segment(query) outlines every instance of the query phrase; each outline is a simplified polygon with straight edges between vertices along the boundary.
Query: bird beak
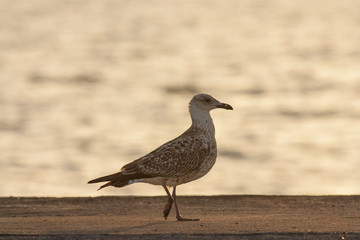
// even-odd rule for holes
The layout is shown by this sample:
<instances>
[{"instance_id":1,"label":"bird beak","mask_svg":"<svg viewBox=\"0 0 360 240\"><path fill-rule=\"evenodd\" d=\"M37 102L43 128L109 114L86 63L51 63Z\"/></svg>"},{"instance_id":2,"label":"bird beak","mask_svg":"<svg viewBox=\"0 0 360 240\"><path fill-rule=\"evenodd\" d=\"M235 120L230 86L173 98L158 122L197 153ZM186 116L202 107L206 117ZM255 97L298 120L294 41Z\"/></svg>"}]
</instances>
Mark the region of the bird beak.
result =
<instances>
[{"instance_id":1,"label":"bird beak","mask_svg":"<svg viewBox=\"0 0 360 240\"><path fill-rule=\"evenodd\" d=\"M228 104L224 103L221 103L215 106L218 108L223 108L229 110L233 110L232 106Z\"/></svg>"}]
</instances>

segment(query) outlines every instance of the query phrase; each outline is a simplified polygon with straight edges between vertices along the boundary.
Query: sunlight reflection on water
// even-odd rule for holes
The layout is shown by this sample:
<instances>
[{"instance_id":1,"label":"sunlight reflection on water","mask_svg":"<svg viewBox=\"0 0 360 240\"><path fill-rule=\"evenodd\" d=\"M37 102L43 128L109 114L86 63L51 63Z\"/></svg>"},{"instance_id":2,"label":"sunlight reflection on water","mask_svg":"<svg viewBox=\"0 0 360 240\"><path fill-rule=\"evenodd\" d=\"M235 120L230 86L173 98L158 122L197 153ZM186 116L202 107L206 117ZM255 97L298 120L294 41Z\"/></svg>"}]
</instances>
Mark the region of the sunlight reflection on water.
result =
<instances>
[{"instance_id":1,"label":"sunlight reflection on water","mask_svg":"<svg viewBox=\"0 0 360 240\"><path fill-rule=\"evenodd\" d=\"M1 61L6 62L0 69L2 87L0 91L0 195L38 196L139 195L164 195L162 187L139 184L120 189L108 188L96 193L97 186L85 184L88 180L117 171L125 164L146 154L165 142L181 134L190 124L187 107L192 96L199 92L206 92L234 107L234 111L213 110L212 114L215 124L219 152L217 162L211 172L200 180L180 187L179 194L355 194L359 193L360 143L360 101L358 97L360 74L360 38L357 1L278 1L250 1L208 1L185 1L175 5L164 1L159 6L152 1L112 2L107 5L96 1L83 5L80 0L65 5L54 1L43 8L39 2L19 1L0 17L4 31L0 37ZM19 21L14 21L14 16L23 16Z\"/></svg>"}]
</instances>

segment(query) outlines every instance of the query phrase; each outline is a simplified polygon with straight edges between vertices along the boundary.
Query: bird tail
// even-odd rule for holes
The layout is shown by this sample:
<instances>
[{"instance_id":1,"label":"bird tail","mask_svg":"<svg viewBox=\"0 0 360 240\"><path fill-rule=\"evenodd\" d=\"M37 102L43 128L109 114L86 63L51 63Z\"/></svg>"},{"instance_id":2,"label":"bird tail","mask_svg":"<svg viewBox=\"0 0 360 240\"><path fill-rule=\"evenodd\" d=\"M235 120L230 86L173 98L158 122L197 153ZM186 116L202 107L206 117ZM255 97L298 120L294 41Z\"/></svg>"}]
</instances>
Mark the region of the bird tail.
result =
<instances>
[{"instance_id":1,"label":"bird tail","mask_svg":"<svg viewBox=\"0 0 360 240\"><path fill-rule=\"evenodd\" d=\"M130 181L138 179L147 178L151 177L150 176L143 174L133 174L127 175L122 172L118 172L118 173L113 174L97 178L90 181L87 183L89 184L108 181L109 182L103 185L97 190L99 190L105 187L111 186L118 187L120 188L130 184Z\"/></svg>"}]
</instances>

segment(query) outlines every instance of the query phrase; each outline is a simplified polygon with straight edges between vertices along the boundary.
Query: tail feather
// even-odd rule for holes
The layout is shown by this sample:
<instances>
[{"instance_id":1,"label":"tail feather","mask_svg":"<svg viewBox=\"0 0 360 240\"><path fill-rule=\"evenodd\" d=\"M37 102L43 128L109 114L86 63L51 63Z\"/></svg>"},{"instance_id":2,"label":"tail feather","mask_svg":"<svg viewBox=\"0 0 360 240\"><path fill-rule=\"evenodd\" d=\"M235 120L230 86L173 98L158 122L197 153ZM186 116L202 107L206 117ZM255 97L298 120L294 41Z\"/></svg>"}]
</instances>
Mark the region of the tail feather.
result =
<instances>
[{"instance_id":1,"label":"tail feather","mask_svg":"<svg viewBox=\"0 0 360 240\"><path fill-rule=\"evenodd\" d=\"M98 190L102 189L102 188L110 186L119 187L119 188L128 185L131 180L141 179L146 178L150 178L151 176L144 174L140 173L128 175L123 174L123 172L120 172L113 174L97 178L92 180L88 182L88 184L108 181L109 182L101 186L100 187Z\"/></svg>"}]
</instances>

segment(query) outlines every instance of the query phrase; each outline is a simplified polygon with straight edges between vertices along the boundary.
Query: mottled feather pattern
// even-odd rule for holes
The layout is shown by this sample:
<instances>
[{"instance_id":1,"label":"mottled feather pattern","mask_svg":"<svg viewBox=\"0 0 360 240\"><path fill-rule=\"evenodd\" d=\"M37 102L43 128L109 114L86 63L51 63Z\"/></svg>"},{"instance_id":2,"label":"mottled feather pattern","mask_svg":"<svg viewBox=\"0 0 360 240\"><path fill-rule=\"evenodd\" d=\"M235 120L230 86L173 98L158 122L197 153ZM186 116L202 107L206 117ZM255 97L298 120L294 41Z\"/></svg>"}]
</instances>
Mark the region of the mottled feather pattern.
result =
<instances>
[{"instance_id":1,"label":"mottled feather pattern","mask_svg":"<svg viewBox=\"0 0 360 240\"><path fill-rule=\"evenodd\" d=\"M95 179L89 182L92 183L104 181L110 181L101 187L111 186L122 187L137 182L144 182L158 185L175 186L198 179L210 171L216 160L217 154L217 149L215 137L215 128L210 114L210 110L217 108L233 109L230 105L222 103L207 94L199 94L194 96L189 105L189 109L192 122L191 127L178 137L162 145L148 154L124 166L118 173Z\"/></svg>"},{"instance_id":2,"label":"mottled feather pattern","mask_svg":"<svg viewBox=\"0 0 360 240\"><path fill-rule=\"evenodd\" d=\"M200 219L195 219L183 218L180 214L177 203L176 192L176 187L181 184L195 180L207 174L215 163L217 155L217 147L215 137L215 128L210 113L211 109L222 108L232 110L232 107L228 104L222 103L207 94L199 94L194 96L189 105L190 116L192 120L192 124L188 130L178 137L162 145L148 154L126 165L117 173L92 180L88 183L92 183L109 181L100 188L109 186L122 187L138 182L143 182L158 185L162 185L168 196L168 200L163 211L163 215L166 220L168 216L174 202L176 213L176 217L178 221L197 221ZM171 195L168 188L173 186L173 192Z\"/></svg>"},{"instance_id":3,"label":"mottled feather pattern","mask_svg":"<svg viewBox=\"0 0 360 240\"><path fill-rule=\"evenodd\" d=\"M135 161L124 166L122 170L124 174L130 174L134 172L139 171L147 175L151 175L155 177L174 178L181 178L191 174L196 179L196 175L203 175L201 169L204 164L205 170L207 173L215 162L216 156L216 142L214 136L210 136L205 132L200 129L190 128L180 136L172 141L168 142L151 152L147 155Z\"/></svg>"}]
</instances>

